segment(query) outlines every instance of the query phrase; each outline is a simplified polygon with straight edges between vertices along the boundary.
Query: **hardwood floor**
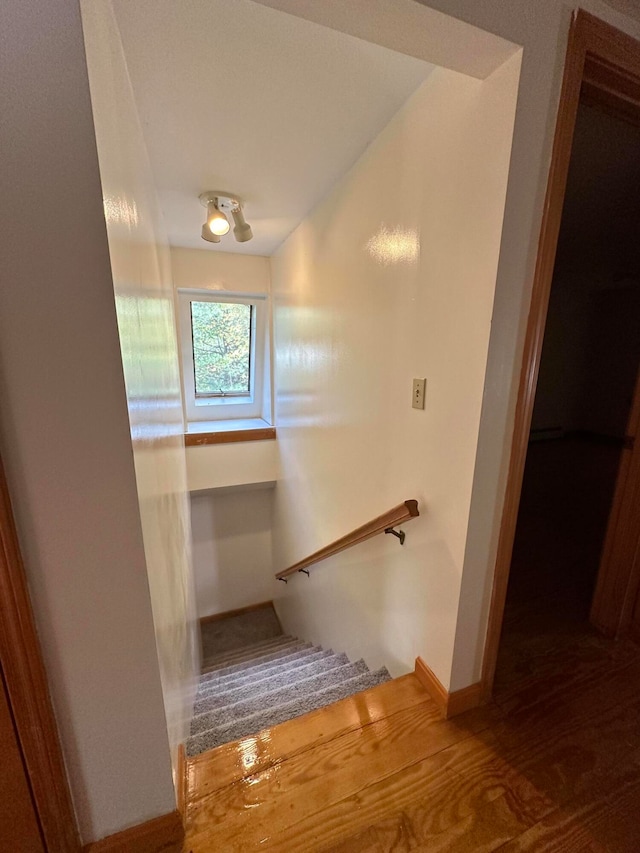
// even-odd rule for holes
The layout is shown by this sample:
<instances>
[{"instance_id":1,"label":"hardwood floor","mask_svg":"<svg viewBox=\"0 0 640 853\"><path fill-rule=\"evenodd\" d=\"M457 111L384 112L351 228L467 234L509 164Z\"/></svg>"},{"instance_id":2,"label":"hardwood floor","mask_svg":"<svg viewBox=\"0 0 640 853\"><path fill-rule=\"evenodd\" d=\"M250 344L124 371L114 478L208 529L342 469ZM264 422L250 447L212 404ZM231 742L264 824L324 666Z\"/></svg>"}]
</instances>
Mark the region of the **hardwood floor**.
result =
<instances>
[{"instance_id":1,"label":"hardwood floor","mask_svg":"<svg viewBox=\"0 0 640 853\"><path fill-rule=\"evenodd\" d=\"M274 850L346 853L422 850L441 851L637 851L640 847L640 649L630 642L617 645L593 635L580 635L562 649L547 648L530 658L525 669L516 661L493 705L444 722L412 674L321 711L192 759L189 765L186 852ZM570 666L564 667L564 655L570 654Z\"/></svg>"},{"instance_id":2,"label":"hardwood floor","mask_svg":"<svg viewBox=\"0 0 640 853\"><path fill-rule=\"evenodd\" d=\"M552 515L542 513L538 487L547 476L558 476L557 459L552 468L532 469L527 494L536 512L520 526L493 704L445 722L412 674L298 719L189 760L185 853L272 851L287 853L400 853L407 851L549 851L553 853L637 853L640 849L640 648L629 641L615 643L598 636L586 623L589 600L581 581L591 582L596 562L567 541L567 536L583 531L581 548L603 523L602 507L585 508L551 528ZM576 456L577 488L584 493L588 473ZM556 559L549 561L540 543L544 533L555 545ZM567 505L566 493L547 505L551 513Z\"/></svg>"}]
</instances>

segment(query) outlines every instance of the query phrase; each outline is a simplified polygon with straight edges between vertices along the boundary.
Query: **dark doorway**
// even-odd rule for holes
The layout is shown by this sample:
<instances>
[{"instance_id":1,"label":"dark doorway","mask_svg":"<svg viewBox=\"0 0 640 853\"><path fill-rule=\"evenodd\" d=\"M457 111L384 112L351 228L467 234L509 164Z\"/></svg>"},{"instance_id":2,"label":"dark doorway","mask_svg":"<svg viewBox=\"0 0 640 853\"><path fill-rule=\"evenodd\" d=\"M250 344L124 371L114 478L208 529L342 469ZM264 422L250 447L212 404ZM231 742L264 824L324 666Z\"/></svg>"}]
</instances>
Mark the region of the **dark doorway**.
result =
<instances>
[{"instance_id":1,"label":"dark doorway","mask_svg":"<svg viewBox=\"0 0 640 853\"><path fill-rule=\"evenodd\" d=\"M495 691L514 666L527 667L527 660L567 639L594 635L589 616L621 460L640 360L640 127L583 102L578 111L546 325L510 573Z\"/></svg>"}]
</instances>

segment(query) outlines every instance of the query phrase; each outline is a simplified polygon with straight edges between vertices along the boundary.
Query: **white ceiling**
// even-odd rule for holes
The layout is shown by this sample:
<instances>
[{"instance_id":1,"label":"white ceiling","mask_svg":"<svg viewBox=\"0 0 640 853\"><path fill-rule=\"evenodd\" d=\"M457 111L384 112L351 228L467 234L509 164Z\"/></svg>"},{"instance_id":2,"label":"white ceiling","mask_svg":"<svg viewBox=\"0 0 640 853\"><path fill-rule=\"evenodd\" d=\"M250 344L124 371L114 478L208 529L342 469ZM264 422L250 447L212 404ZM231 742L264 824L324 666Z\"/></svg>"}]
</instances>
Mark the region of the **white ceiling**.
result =
<instances>
[{"instance_id":1,"label":"white ceiling","mask_svg":"<svg viewBox=\"0 0 640 853\"><path fill-rule=\"evenodd\" d=\"M172 246L270 255L345 172L434 68L426 62L247 0L115 0L114 5L160 202ZM248 244L237 244L230 234L217 245L202 242L200 231L204 214L197 195L208 189L229 190L245 198L245 213L255 235Z\"/></svg>"}]
</instances>

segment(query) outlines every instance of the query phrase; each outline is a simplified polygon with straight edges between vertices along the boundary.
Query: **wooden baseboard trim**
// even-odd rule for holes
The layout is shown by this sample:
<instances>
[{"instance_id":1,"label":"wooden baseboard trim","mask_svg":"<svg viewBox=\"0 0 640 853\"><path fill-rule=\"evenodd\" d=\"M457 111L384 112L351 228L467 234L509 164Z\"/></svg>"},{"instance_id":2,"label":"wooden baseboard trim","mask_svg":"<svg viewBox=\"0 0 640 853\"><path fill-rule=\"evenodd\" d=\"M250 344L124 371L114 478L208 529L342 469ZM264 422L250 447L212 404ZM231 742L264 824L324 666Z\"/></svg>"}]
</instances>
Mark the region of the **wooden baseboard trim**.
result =
<instances>
[{"instance_id":1,"label":"wooden baseboard trim","mask_svg":"<svg viewBox=\"0 0 640 853\"><path fill-rule=\"evenodd\" d=\"M482 695L482 684L478 682L467 687L453 692L449 694L449 700L447 708L447 718L453 717L478 707L483 704Z\"/></svg>"},{"instance_id":2,"label":"wooden baseboard trim","mask_svg":"<svg viewBox=\"0 0 640 853\"><path fill-rule=\"evenodd\" d=\"M184 823L186 816L186 808L188 785L188 768L185 748L184 744L180 744L178 748L178 754L176 772L176 793L177 807Z\"/></svg>"},{"instance_id":3,"label":"wooden baseboard trim","mask_svg":"<svg viewBox=\"0 0 640 853\"><path fill-rule=\"evenodd\" d=\"M224 612L224 613L215 614L202 617L199 619L200 625L221 620L228 618L237 616L263 609L269 608L273 608L273 601L270 600L241 608Z\"/></svg>"},{"instance_id":4,"label":"wooden baseboard trim","mask_svg":"<svg viewBox=\"0 0 640 853\"><path fill-rule=\"evenodd\" d=\"M99 841L90 843L83 848L83 853L177 853L181 850L185 834L181 814L177 810L170 813L111 835Z\"/></svg>"},{"instance_id":5,"label":"wooden baseboard trim","mask_svg":"<svg viewBox=\"0 0 640 853\"><path fill-rule=\"evenodd\" d=\"M415 675L438 707L445 720L477 707L482 704L482 686L480 682L451 693L446 689L420 656L415 660Z\"/></svg>"},{"instance_id":6,"label":"wooden baseboard trim","mask_svg":"<svg viewBox=\"0 0 640 853\"><path fill-rule=\"evenodd\" d=\"M444 718L447 718L447 710L449 698L449 693L421 657L417 657L415 663L415 674L421 684L429 694L440 710Z\"/></svg>"}]
</instances>

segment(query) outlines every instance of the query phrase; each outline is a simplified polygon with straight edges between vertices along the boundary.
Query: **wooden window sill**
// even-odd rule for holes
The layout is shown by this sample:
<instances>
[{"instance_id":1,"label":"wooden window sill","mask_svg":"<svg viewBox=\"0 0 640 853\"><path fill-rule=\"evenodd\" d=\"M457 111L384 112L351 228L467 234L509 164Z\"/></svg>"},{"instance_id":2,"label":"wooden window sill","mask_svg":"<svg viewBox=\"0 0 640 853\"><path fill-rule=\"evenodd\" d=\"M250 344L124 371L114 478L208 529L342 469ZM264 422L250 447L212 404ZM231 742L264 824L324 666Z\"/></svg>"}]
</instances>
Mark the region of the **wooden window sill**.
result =
<instances>
[{"instance_id":1,"label":"wooden window sill","mask_svg":"<svg viewBox=\"0 0 640 853\"><path fill-rule=\"evenodd\" d=\"M194 432L185 434L185 446L188 447L241 442L272 440L276 438L276 428L272 426L261 427L208 432Z\"/></svg>"}]
</instances>

